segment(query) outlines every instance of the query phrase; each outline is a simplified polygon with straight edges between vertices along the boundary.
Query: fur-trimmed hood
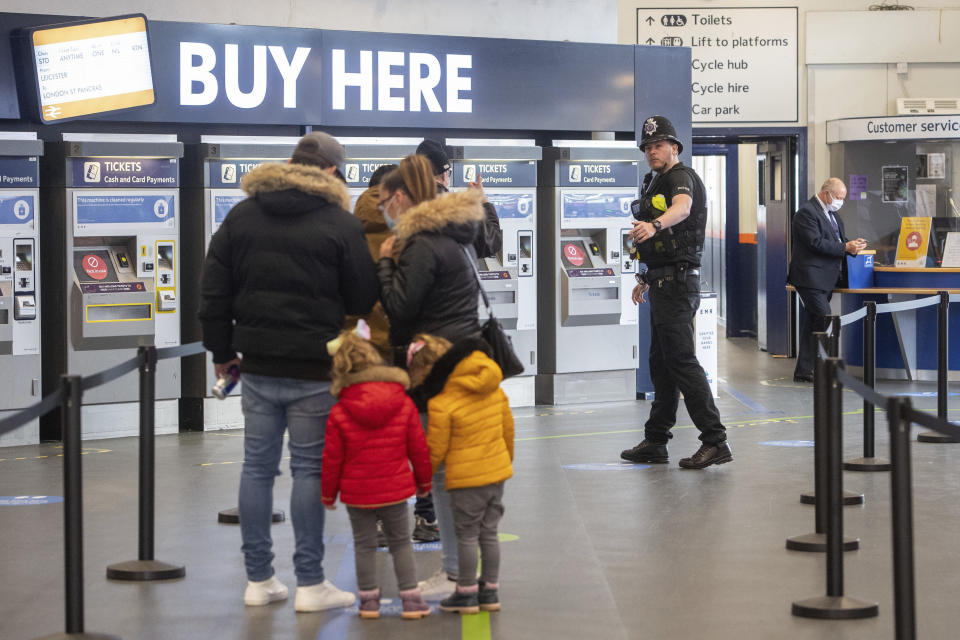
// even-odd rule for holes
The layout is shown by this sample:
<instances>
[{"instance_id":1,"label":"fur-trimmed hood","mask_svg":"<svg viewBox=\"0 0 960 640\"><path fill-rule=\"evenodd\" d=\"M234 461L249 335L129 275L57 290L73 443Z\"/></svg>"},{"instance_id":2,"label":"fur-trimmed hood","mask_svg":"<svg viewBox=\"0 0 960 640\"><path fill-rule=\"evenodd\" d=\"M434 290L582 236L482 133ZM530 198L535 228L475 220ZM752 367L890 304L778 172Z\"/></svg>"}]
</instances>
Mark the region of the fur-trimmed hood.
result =
<instances>
[{"instance_id":1,"label":"fur-trimmed hood","mask_svg":"<svg viewBox=\"0 0 960 640\"><path fill-rule=\"evenodd\" d=\"M429 400L442 392L455 368L475 351L479 351L492 359L492 352L487 342L479 338L458 341L442 356L435 363L422 383L408 392L421 413L427 412Z\"/></svg>"},{"instance_id":2,"label":"fur-trimmed hood","mask_svg":"<svg viewBox=\"0 0 960 640\"><path fill-rule=\"evenodd\" d=\"M406 391L410 386L410 380L408 374L400 368L383 365L370 366L358 372L336 377L332 383L330 393L337 398L341 395L341 391L353 385L369 382L393 382L401 384Z\"/></svg>"},{"instance_id":3,"label":"fur-trimmed hood","mask_svg":"<svg viewBox=\"0 0 960 640\"><path fill-rule=\"evenodd\" d=\"M452 236L459 242L465 244L473 242L480 224L484 220L483 193L474 188L458 192L444 194L415 206L404 213L397 221L395 231L398 238L402 241L417 233L424 232L434 232Z\"/></svg>"},{"instance_id":4,"label":"fur-trimmed hood","mask_svg":"<svg viewBox=\"0 0 960 640\"><path fill-rule=\"evenodd\" d=\"M387 233L389 230L378 207L380 195L379 185L366 189L359 197L355 205L354 212L355 217L363 224L365 235Z\"/></svg>"},{"instance_id":5,"label":"fur-trimmed hood","mask_svg":"<svg viewBox=\"0 0 960 640\"><path fill-rule=\"evenodd\" d=\"M265 163L254 169L244 176L241 182L241 187L248 196L257 198L263 202L270 213L278 214L303 212L301 206L307 206L303 198L288 192L298 192L314 198L320 198L346 211L350 211L350 199L346 185L338 178L315 166L291 163ZM308 208L317 208L315 204Z\"/></svg>"}]
</instances>

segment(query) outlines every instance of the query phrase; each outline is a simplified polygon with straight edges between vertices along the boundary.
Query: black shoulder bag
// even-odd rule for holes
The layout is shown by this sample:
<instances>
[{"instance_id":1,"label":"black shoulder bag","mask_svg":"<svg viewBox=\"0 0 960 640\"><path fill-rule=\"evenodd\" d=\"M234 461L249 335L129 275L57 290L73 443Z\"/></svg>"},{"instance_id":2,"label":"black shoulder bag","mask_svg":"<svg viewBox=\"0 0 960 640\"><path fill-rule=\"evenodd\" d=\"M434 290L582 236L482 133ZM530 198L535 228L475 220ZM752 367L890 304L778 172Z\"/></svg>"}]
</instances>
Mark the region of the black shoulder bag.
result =
<instances>
[{"instance_id":1,"label":"black shoulder bag","mask_svg":"<svg viewBox=\"0 0 960 640\"><path fill-rule=\"evenodd\" d=\"M516 355L510 338L505 332L494 314L474 260L465 247L460 245L475 274L482 298L487 309L489 317L481 329L482 338L487 342L491 349L494 361L500 366L504 380L511 377L518 375L524 371L524 366Z\"/></svg>"}]
</instances>

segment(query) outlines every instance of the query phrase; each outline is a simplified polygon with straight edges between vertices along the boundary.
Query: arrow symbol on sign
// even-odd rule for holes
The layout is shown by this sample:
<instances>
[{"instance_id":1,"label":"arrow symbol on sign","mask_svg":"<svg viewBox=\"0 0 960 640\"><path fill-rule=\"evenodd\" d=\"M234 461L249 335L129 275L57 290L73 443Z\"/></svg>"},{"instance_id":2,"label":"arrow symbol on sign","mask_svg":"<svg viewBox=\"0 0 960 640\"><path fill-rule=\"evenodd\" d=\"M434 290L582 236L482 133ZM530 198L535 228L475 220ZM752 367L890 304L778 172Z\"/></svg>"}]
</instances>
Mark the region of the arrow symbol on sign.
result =
<instances>
[{"instance_id":1,"label":"arrow symbol on sign","mask_svg":"<svg viewBox=\"0 0 960 640\"><path fill-rule=\"evenodd\" d=\"M655 40L651 38L647 38L649 39L646 42L646 44L651 45L655 44Z\"/></svg>"},{"instance_id":2,"label":"arrow symbol on sign","mask_svg":"<svg viewBox=\"0 0 960 640\"><path fill-rule=\"evenodd\" d=\"M652 25L654 21L654 19L653 17L648 17L645 21L649 24L647 25Z\"/></svg>"}]
</instances>

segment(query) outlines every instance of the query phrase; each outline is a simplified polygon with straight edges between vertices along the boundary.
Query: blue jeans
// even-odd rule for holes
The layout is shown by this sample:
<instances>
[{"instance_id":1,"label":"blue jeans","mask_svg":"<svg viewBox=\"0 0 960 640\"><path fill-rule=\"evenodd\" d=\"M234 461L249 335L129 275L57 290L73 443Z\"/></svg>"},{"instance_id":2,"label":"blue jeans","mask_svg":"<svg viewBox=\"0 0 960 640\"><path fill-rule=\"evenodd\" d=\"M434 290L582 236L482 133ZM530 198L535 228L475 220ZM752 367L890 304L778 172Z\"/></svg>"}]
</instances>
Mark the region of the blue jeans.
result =
<instances>
[{"instance_id":1,"label":"blue jeans","mask_svg":"<svg viewBox=\"0 0 960 640\"><path fill-rule=\"evenodd\" d=\"M321 500L321 466L327 417L336 400L329 392L330 383L326 382L243 374L242 406L245 422L244 459L239 492L239 511L243 552L249 581L266 581L274 574L271 531L274 480L280 471L284 432L289 430L290 469L293 481L290 505L290 512L295 536L295 551L293 558L298 586L310 586L324 581L322 562L324 553L323 534L325 513Z\"/></svg>"}]
</instances>

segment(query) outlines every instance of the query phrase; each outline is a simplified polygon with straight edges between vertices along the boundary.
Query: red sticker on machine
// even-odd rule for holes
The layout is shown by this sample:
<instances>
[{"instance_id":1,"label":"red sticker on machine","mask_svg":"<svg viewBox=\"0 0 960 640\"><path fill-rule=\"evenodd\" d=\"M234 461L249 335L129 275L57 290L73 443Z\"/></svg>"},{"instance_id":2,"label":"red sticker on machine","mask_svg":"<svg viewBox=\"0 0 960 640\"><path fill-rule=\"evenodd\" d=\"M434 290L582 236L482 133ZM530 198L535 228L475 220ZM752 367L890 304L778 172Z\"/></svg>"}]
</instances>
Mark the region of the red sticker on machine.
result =
<instances>
[{"instance_id":1,"label":"red sticker on machine","mask_svg":"<svg viewBox=\"0 0 960 640\"><path fill-rule=\"evenodd\" d=\"M91 278L95 280L102 280L107 277L108 271L107 265L103 259L96 255L92 254L87 254L82 259L82 267L85 273Z\"/></svg>"},{"instance_id":2,"label":"red sticker on machine","mask_svg":"<svg viewBox=\"0 0 960 640\"><path fill-rule=\"evenodd\" d=\"M563 247L564 254L568 262L578 267L584 264L585 259L585 255L581 248L572 243L568 243Z\"/></svg>"}]
</instances>

